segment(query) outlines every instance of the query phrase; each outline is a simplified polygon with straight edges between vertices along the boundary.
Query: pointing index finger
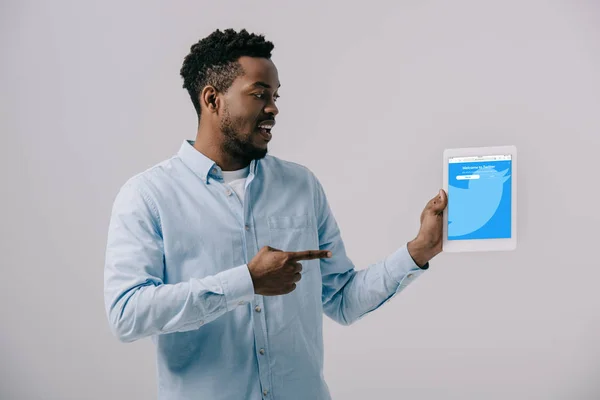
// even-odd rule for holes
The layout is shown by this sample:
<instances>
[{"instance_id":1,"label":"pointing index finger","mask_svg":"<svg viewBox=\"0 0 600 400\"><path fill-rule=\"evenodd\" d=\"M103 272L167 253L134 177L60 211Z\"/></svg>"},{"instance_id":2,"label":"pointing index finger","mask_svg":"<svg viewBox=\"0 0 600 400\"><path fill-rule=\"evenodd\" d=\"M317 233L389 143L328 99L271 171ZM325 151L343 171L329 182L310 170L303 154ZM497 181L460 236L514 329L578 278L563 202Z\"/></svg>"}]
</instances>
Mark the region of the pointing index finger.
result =
<instances>
[{"instance_id":1,"label":"pointing index finger","mask_svg":"<svg viewBox=\"0 0 600 400\"><path fill-rule=\"evenodd\" d=\"M333 255L330 251L324 250L309 250L305 251L293 252L288 252L289 256L292 261L306 260L310 260L324 258L329 258Z\"/></svg>"}]
</instances>

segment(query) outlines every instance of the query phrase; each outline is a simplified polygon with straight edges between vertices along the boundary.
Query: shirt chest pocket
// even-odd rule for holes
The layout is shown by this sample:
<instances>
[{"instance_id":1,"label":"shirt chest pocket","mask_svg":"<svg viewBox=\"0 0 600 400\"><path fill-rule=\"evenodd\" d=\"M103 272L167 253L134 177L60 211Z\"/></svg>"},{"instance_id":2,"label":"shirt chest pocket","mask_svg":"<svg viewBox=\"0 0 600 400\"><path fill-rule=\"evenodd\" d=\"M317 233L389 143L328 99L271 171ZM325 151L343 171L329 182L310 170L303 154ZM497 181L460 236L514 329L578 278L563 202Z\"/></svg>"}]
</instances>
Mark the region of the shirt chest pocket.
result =
<instances>
[{"instance_id":1,"label":"shirt chest pocket","mask_svg":"<svg viewBox=\"0 0 600 400\"><path fill-rule=\"evenodd\" d=\"M317 250L318 246L316 227L312 217L306 213L301 215L270 215L267 219L270 237L270 246L283 251L294 251Z\"/></svg>"},{"instance_id":2,"label":"shirt chest pocket","mask_svg":"<svg viewBox=\"0 0 600 400\"><path fill-rule=\"evenodd\" d=\"M303 265L302 278L298 283L296 289L290 293L280 296L271 296L265 297L268 331L275 335L292 327L291 321L298 318L310 320L314 315L322 315L321 300L322 285L319 265L321 261L317 260L303 260L299 262ZM313 218L309 214L299 215L272 215L267 218L270 239L269 246L284 251L292 251L319 250L317 226Z\"/></svg>"}]
</instances>

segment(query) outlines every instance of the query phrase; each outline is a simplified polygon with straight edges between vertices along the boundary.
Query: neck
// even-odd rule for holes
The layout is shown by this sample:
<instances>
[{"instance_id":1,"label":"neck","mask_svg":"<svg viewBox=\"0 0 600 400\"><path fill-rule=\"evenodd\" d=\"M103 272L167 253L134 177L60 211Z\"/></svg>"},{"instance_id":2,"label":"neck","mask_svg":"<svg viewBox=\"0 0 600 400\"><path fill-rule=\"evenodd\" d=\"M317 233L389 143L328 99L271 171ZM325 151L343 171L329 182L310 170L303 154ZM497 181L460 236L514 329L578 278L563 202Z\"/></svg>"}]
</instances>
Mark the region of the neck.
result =
<instances>
[{"instance_id":1,"label":"neck","mask_svg":"<svg viewBox=\"0 0 600 400\"><path fill-rule=\"evenodd\" d=\"M194 145L194 148L212 160L224 171L232 171L242 169L249 165L247 161L239 159L223 151L221 140L215 139L214 129L200 125L198 129Z\"/></svg>"}]
</instances>

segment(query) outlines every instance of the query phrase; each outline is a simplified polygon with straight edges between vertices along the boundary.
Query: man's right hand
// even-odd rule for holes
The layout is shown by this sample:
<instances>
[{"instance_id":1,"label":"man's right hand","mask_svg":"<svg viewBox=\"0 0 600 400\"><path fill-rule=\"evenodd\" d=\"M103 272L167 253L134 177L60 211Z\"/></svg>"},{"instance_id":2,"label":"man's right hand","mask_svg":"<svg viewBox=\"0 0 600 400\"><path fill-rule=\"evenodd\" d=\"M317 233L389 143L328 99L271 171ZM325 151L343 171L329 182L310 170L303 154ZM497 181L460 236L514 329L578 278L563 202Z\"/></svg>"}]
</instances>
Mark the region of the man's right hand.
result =
<instances>
[{"instance_id":1,"label":"man's right hand","mask_svg":"<svg viewBox=\"0 0 600 400\"><path fill-rule=\"evenodd\" d=\"M268 296L287 294L295 290L296 284L301 278L302 266L299 261L304 260L310 260L331 257L331 252L324 250L311 250L296 252L285 252L265 245L248 264L248 268L251 276L256 294Z\"/></svg>"}]
</instances>

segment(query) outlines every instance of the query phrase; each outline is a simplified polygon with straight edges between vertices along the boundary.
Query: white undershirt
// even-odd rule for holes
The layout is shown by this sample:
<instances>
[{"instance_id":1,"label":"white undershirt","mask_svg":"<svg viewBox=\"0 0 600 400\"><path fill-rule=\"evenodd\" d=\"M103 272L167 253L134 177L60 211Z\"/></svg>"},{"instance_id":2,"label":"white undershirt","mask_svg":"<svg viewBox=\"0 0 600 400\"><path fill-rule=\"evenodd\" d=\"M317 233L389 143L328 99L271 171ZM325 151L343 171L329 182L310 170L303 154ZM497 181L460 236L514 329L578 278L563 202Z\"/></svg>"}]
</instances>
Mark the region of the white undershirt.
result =
<instances>
[{"instance_id":1,"label":"white undershirt","mask_svg":"<svg viewBox=\"0 0 600 400\"><path fill-rule=\"evenodd\" d=\"M249 166L242 169L234 171L222 171L222 174L225 184L230 186L234 191L242 203L243 205L245 194L245 187L246 179L249 174Z\"/></svg>"}]
</instances>

